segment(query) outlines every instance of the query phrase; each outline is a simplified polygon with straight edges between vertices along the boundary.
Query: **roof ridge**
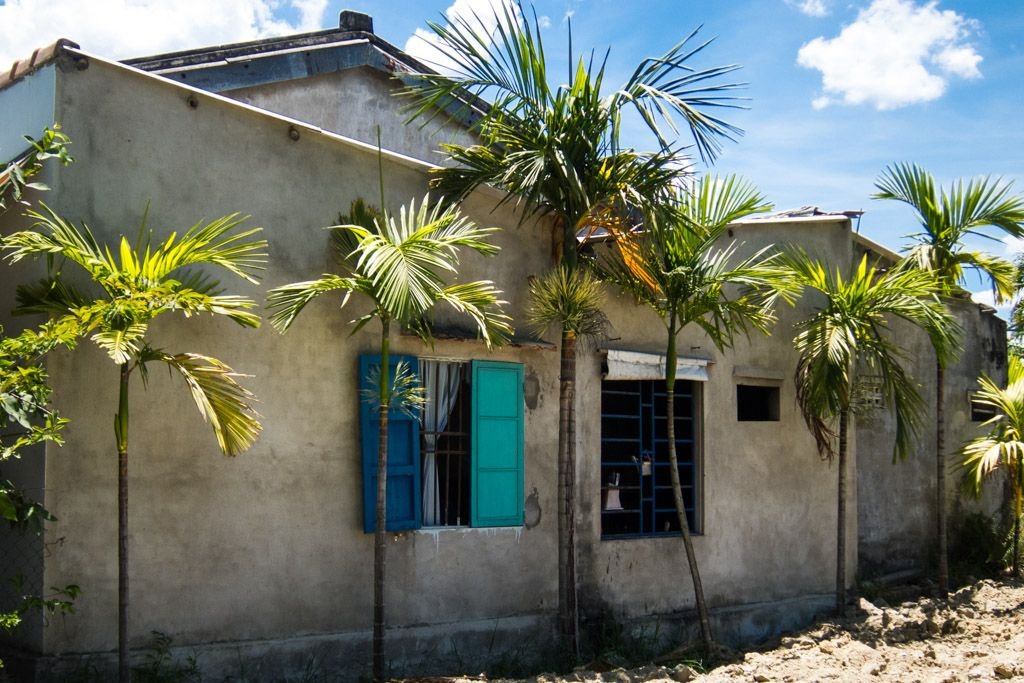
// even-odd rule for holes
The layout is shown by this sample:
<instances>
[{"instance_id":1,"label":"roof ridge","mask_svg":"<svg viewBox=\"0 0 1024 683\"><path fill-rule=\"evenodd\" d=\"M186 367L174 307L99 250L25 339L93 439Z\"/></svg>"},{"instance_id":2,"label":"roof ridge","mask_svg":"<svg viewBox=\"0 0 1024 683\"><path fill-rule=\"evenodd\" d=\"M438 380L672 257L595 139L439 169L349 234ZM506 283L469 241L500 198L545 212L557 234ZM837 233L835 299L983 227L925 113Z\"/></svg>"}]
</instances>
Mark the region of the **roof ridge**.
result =
<instances>
[{"instance_id":1,"label":"roof ridge","mask_svg":"<svg viewBox=\"0 0 1024 683\"><path fill-rule=\"evenodd\" d=\"M8 70L0 73L0 90L4 89L47 65L55 60L63 49L68 47L77 49L81 47L75 42L65 38L59 38L51 44L36 49L29 58L15 61Z\"/></svg>"}]
</instances>

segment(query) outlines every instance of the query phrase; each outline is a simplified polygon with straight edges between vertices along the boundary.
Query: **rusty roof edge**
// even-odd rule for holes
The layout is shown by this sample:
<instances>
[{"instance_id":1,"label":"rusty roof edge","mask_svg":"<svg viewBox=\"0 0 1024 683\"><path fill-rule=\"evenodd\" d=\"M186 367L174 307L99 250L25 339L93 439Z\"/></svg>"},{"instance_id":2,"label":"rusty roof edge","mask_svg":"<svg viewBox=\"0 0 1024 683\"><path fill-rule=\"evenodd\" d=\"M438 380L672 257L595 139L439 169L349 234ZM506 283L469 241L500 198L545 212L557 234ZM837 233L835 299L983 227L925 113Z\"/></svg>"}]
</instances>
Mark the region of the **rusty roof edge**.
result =
<instances>
[{"instance_id":1,"label":"rusty roof edge","mask_svg":"<svg viewBox=\"0 0 1024 683\"><path fill-rule=\"evenodd\" d=\"M80 47L77 43L65 38L59 38L53 43L36 49L29 58L15 61L9 68L0 73L0 91L10 86L55 61L62 51L67 48L72 48L76 49Z\"/></svg>"}]
</instances>

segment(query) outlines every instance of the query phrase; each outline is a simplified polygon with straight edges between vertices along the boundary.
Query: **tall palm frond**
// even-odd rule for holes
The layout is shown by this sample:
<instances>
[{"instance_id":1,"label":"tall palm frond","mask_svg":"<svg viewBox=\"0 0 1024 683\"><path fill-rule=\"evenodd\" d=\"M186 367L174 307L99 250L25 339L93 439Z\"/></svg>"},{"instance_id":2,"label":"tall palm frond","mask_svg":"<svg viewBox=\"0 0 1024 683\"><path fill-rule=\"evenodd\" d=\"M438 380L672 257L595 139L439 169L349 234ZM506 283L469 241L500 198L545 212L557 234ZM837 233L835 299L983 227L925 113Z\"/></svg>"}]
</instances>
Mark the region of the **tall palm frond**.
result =
<instances>
[{"instance_id":1,"label":"tall palm frond","mask_svg":"<svg viewBox=\"0 0 1024 683\"><path fill-rule=\"evenodd\" d=\"M984 478L998 469L1001 463L1011 463L1015 461L1024 465L1024 363L1018 358L1011 356L1009 362L1007 386L1003 389L989 377L983 376L978 380L979 390L972 396L973 401L990 408L994 411L993 417L984 422L983 426L990 428L990 433L973 440L961 449L965 457L963 465L969 470L974 485L979 489Z\"/></svg>"},{"instance_id":2,"label":"tall palm frond","mask_svg":"<svg viewBox=\"0 0 1024 683\"><path fill-rule=\"evenodd\" d=\"M785 270L774 265L776 257L768 247L740 260L736 257L737 244L718 245L730 224L746 216L767 210L771 207L754 187L738 177L705 176L681 191L674 207L646 215L641 230L613 233L614 255L606 248L595 263L604 277L630 292L667 322L671 316L676 322L673 334L690 324L696 324L706 332L716 347L723 349L731 345L734 335L750 328L766 330L774 320L774 304L778 297L791 298L795 293Z\"/></svg>"},{"instance_id":3,"label":"tall palm frond","mask_svg":"<svg viewBox=\"0 0 1024 683\"><path fill-rule=\"evenodd\" d=\"M989 177L957 182L948 190L938 189L931 175L919 166L910 164L896 164L888 168L876 182L876 198L900 201L915 209L922 230L909 236L916 244L909 250L908 262L933 274L939 281L941 295L948 296L961 294L966 270L976 270L989 278L996 301L1002 301L1012 296L1012 265L1000 258L967 249L964 240L969 236L996 239L985 228L994 228L1018 237L1024 234L1024 197L1009 194L1013 185ZM936 465L937 579L939 596L946 597L949 588L947 514L945 481L948 464L945 449L945 368L956 356L956 348L936 349Z\"/></svg>"},{"instance_id":4,"label":"tall palm frond","mask_svg":"<svg viewBox=\"0 0 1024 683\"><path fill-rule=\"evenodd\" d=\"M907 357L901 347L890 339L889 326L892 319L900 318L926 331L938 350L953 348L959 330L938 299L938 284L927 272L907 267L884 270L868 263L866 254L847 277L838 270L830 270L800 249L791 249L784 257L784 263L800 286L816 292L826 300L818 312L798 323L794 344L800 356L796 373L797 400L821 455L830 458L834 456L834 435L830 425L844 412L854 409L856 385L861 372L881 377L883 398L892 405L896 419L894 458L905 458L920 428L923 417L923 405L915 383L902 367Z\"/></svg>"},{"instance_id":5,"label":"tall palm frond","mask_svg":"<svg viewBox=\"0 0 1024 683\"><path fill-rule=\"evenodd\" d=\"M551 85L538 23L513 8L502 6L483 22L480 16L454 20L450 25L433 25L442 54L455 66L456 75L416 74L408 82L412 116L431 118L441 112L477 107L482 144L467 146L452 144L442 146L454 165L436 171L433 185L447 197L462 198L480 184L493 184L508 193L500 202L522 202L529 211L552 212L564 233L562 252L566 264L574 268L578 233L585 232L595 212L606 211L612 204L649 208L665 198L666 190L690 173L690 163L682 148L669 141L677 119L684 120L703 160L711 162L717 155L720 139L733 137L741 131L707 111L738 105L731 93L739 84L723 82L720 78L737 68L732 66L698 70L688 63L706 49L708 43L694 44L694 33L660 58L643 60L624 85L604 95L607 59L578 59L568 85ZM659 154L640 154L622 147L619 138L624 110L633 109L660 142ZM482 27L496 25L493 35Z\"/></svg>"},{"instance_id":6,"label":"tall palm frond","mask_svg":"<svg viewBox=\"0 0 1024 683\"><path fill-rule=\"evenodd\" d=\"M235 456L251 447L262 430L258 413L251 407L256 397L237 382L236 378L245 376L234 372L230 367L215 358L194 353L169 354L159 349L147 347L138 354L137 364L145 379L147 364L154 361L164 363L184 380L200 413L213 430L220 448L227 456Z\"/></svg>"},{"instance_id":7,"label":"tall palm frond","mask_svg":"<svg viewBox=\"0 0 1024 683\"><path fill-rule=\"evenodd\" d=\"M1020 569L1020 541L1022 517L1024 513L1024 365L1018 358L1010 357L1007 388L1000 388L993 380L984 376L979 379L979 391L974 395L974 400L993 409L996 414L983 424L990 429L988 433L977 437L961 447L962 463L974 491L979 496L984 480L998 471L1004 471L1012 494L1012 507L1013 526L1011 554L1013 574L1018 574Z\"/></svg>"},{"instance_id":8,"label":"tall palm frond","mask_svg":"<svg viewBox=\"0 0 1024 683\"><path fill-rule=\"evenodd\" d=\"M413 200L401 209L398 217L379 215L363 206L356 215L364 217L361 223L336 226L331 231L343 234L332 238L332 244L348 275L325 274L317 280L289 284L269 290L267 302L271 324L282 332L288 329L305 306L320 295L332 291L344 291L343 306L352 292L364 294L375 304L374 316L399 322L429 338L428 328L420 324L426 314L436 303L444 303L473 320L481 336L489 345L502 343L511 332L510 320L501 310L500 291L489 281L447 284L444 275L457 272L460 248L468 248L487 257L498 252L498 248L486 240L496 229L477 226L454 207L432 202L428 195L420 202ZM357 329L373 318L365 317Z\"/></svg>"},{"instance_id":9,"label":"tall palm frond","mask_svg":"<svg viewBox=\"0 0 1024 683\"><path fill-rule=\"evenodd\" d=\"M573 272L561 265L530 281L529 287L529 306L527 312L528 323L535 329L542 332L555 325L581 339L598 338L606 333L609 323L603 309L604 297L600 282L589 270Z\"/></svg>"},{"instance_id":10,"label":"tall palm frond","mask_svg":"<svg viewBox=\"0 0 1024 683\"><path fill-rule=\"evenodd\" d=\"M948 189L937 187L932 175L917 165L904 163L888 167L875 183L877 190L873 198L899 201L912 207L918 216L922 231L909 235L915 243L908 255L918 267L934 272L951 293L963 284L965 269L980 271L990 279L997 301L1007 300L1013 293L1013 264L998 257L966 249L963 240L969 236L996 239L983 228L993 227L1015 237L1024 236L1024 197L1011 195L1012 183L988 177L956 182Z\"/></svg>"},{"instance_id":11,"label":"tall palm frond","mask_svg":"<svg viewBox=\"0 0 1024 683\"><path fill-rule=\"evenodd\" d=\"M490 101L486 118L525 120L538 117L556 121L559 114L573 110L583 97L603 121L604 135L614 149L623 109L631 107L666 150L672 146L670 140L678 131L677 116L687 125L703 161L713 162L721 149L720 139L733 139L742 131L710 112L720 108L742 108L741 100L732 93L744 83L723 82L721 78L739 69L736 64L695 70L690 64L712 41L696 42L698 28L662 56L643 59L624 84L605 97L602 93L608 54L598 61L593 54L575 62L572 81L566 86L554 87L549 81L542 37L537 20L503 3L485 20L478 15L456 19L449 24L429 23L440 40L435 43L447 62L454 67L455 75L414 74L407 92L414 97L413 115L433 118L443 111L464 111ZM484 26L496 26L491 33Z\"/></svg>"},{"instance_id":12,"label":"tall palm frond","mask_svg":"<svg viewBox=\"0 0 1024 683\"><path fill-rule=\"evenodd\" d=\"M244 221L236 213L205 224L197 223L179 240L173 231L163 242L153 246L150 232L136 249L123 237L119 240L116 254L108 247L101 245L87 225L76 226L44 204L41 212L31 211L26 214L35 220L31 229L12 234L2 242L6 260L12 263L37 256L57 257L80 266L87 274L96 292L79 287L58 273L33 285L22 285L17 290L19 313L44 313L75 318L82 334L89 334L116 364L124 365L144 351L149 323L157 316L176 310L187 317L202 313L223 315L246 327L257 327L261 319L249 310L257 304L247 297L220 294L217 283L202 271L188 272L188 266L218 266L253 283L265 260L266 240L252 239L259 229L230 233Z\"/></svg>"}]
</instances>

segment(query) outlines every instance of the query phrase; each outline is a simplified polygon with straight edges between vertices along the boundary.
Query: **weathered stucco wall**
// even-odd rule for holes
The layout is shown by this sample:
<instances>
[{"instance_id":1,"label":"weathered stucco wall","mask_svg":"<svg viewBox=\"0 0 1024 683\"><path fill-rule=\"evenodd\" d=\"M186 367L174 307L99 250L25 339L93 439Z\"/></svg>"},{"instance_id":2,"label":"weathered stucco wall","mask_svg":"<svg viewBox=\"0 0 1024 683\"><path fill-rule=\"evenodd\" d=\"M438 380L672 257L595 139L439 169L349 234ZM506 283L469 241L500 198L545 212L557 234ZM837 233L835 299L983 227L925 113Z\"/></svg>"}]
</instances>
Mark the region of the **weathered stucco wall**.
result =
<instances>
[{"instance_id":1,"label":"weathered stucco wall","mask_svg":"<svg viewBox=\"0 0 1024 683\"><path fill-rule=\"evenodd\" d=\"M235 459L223 458L181 384L155 371L147 388L133 384L131 457L132 643L140 646L156 628L183 645L217 641L276 640L331 633L369 633L371 612L372 537L362 533L356 354L375 350L375 327L350 337L348 324L362 309L338 310L338 299L311 307L285 337L266 326L255 332L222 320L161 318L152 328L151 342L166 349L210 354L253 376L244 383L259 397L265 432L253 450ZM64 127L74 141L77 163L63 174L54 208L70 218L88 222L101 240L135 232L146 205L157 236L237 210L253 215L247 224L264 226L272 261L259 287L224 279L227 289L263 300L265 288L316 276L330 268L324 227L356 197L377 197L376 152L309 132L293 143L286 123L201 93L195 110L185 102L189 91L98 61L64 79L61 99ZM544 629L555 599L554 433L557 419L557 353L511 347L491 354L477 342L438 342L434 349L395 334L392 352L460 358L488 358L521 362L540 390L534 407L526 406L526 492L537 490L543 517L534 529L459 530L395 535L389 549L389 624L413 626L443 645L461 621L485 633L528 624ZM52 363L58 403L71 420L66 447L47 456L48 497L67 542L48 557L46 586L75 581L84 587L74 617L50 622L43 647L48 654L110 650L116 642L116 469L109 415L115 410L117 368L88 342L74 353L58 354ZM493 208L497 196L482 193L467 200L465 210L479 221L504 228L494 240L505 248L501 258L464 257L463 278L489 277L510 292L509 312L521 321L526 278L545 266L524 244L550 243L545 226ZM384 159L387 200L394 207L426 192L425 167Z\"/></svg>"},{"instance_id":2,"label":"weathered stucco wall","mask_svg":"<svg viewBox=\"0 0 1024 683\"><path fill-rule=\"evenodd\" d=\"M363 535L357 397L357 354L376 350L375 327L350 337L348 322L364 310L358 303L339 311L338 300L313 303L287 335L242 329L225 320L161 318L152 328L151 341L167 350L207 353L252 376L244 382L259 398L265 432L250 453L224 459L181 384L161 371L152 373L149 388L133 384L130 505L133 646L142 646L153 629L166 633L189 653L195 645L206 673L240 657L269 657L283 670L314 652L334 661L364 661L370 626L372 536ZM224 279L228 291L263 299L266 288L313 277L332 268L323 229L357 197L377 198L377 150L299 125L299 140L288 137L293 122L95 59L87 69L65 71L58 80L58 106L78 162L58 175L50 201L67 218L88 222L102 240L135 233L146 205L157 237L235 211L252 215L247 224L264 226L271 260L260 286ZM739 337L734 351L718 352L704 334L690 329L680 339L681 355L709 359L708 380L700 386L699 535L694 539L706 592L723 640L747 639L786 627L831 602L835 568L837 465L821 462L795 403L792 325L815 307L813 298L783 308L771 336ZM525 494L535 492L542 514L537 527L429 530L393 535L389 548L388 646L395 661L440 663L448 656L485 658L503 648L545 646L556 602L556 477L558 354L551 349L512 347L490 353L478 342L438 341L433 349L395 333L393 352L456 359L489 358L523 363L526 377ZM115 409L117 368L87 341L76 352L55 354L51 363L58 405L71 420L65 449L48 448L45 463L47 502L60 519L47 538L66 538L46 558L45 584L83 586L75 616L50 621L38 647L49 655L110 652L116 644L116 461L109 419ZM681 541L675 537L601 541L600 400L602 353L582 351L578 366L579 571L582 603L587 620L689 619L693 598ZM296 84L232 93L250 103L304 119L372 142L379 121L385 147L430 158L439 136L402 124L389 82L371 71L358 70L310 80L308 91ZM926 473L907 468L905 484L888 476L890 446L862 425L851 434L847 536L851 579L861 550L899 538L904 529L885 522L920 504L904 494L920 489ZM550 263L551 237L548 223L493 209L500 196L486 189L468 198L463 209L482 224L501 226L498 258L465 257L462 278L491 278L505 290L511 316L522 322L528 281ZM732 231L746 254L766 245L794 243L835 264L849 264L855 253L846 217L744 222ZM609 291L610 348L661 354L666 342L662 322L621 294ZM383 163L388 204L393 208L427 191L426 166L388 153ZM772 422L737 421L737 382L779 386L780 420ZM1000 368L1000 323L965 305L960 317L981 332L964 353L985 368ZM881 498L901 509L884 519L873 511ZM5 285L26 272L3 269ZM949 395L970 388L956 376ZM919 364L928 365L928 356L915 346ZM960 431L964 415L950 417Z\"/></svg>"},{"instance_id":3,"label":"weathered stucco wall","mask_svg":"<svg viewBox=\"0 0 1024 683\"><path fill-rule=\"evenodd\" d=\"M442 143L475 144L478 140L461 125L453 123L440 116L430 122L426 117L409 123L409 113L402 110L410 101L397 95L402 85L390 77L367 66L303 79L286 81L228 91L225 95L254 106L297 119L372 145L376 145L378 124L383 147L415 158L438 164L446 163L446 156L440 151Z\"/></svg>"},{"instance_id":4,"label":"weathered stucco wall","mask_svg":"<svg viewBox=\"0 0 1024 683\"><path fill-rule=\"evenodd\" d=\"M740 336L734 352L718 352L705 334L695 328L682 333L679 343L680 355L709 358L708 380L701 388L703 411L700 514L702 533L693 539L707 600L713 613L728 613L727 607L806 598L820 607L834 586L837 469L821 461L796 406L792 378L797 356L792 348L792 324L810 310L811 303L805 299L796 310L783 306L771 336L753 333L749 340ZM693 608L694 598L681 537L600 541L600 361L595 354L582 362L579 381L581 521L583 531L580 565L582 588L593 620L610 615L618 619L635 619L651 615L665 615ZM733 232L743 255L770 244L798 243L812 253L842 260L850 252L849 220L739 224ZM610 347L663 354L667 339L663 323L650 312L637 313L630 298L617 294L609 299L608 313L614 327ZM780 387L780 419L776 422L737 422L736 385L739 381ZM787 615L785 610L755 623L722 620L719 636L726 640L750 639L780 626ZM850 577L856 562L856 500L851 457L847 525ZM783 374L781 381L753 380L751 369ZM808 611L793 604L788 611Z\"/></svg>"},{"instance_id":5,"label":"weathered stucco wall","mask_svg":"<svg viewBox=\"0 0 1024 683\"><path fill-rule=\"evenodd\" d=\"M900 344L925 403L925 415L920 436L912 453L903 461L893 462L894 419L889 411L876 411L858 420L859 459L858 480L861 571L865 578L904 570L934 573L936 537L936 383L935 356L929 341L922 332L898 325ZM961 338L963 348L958 360L947 369L945 378L947 494L951 538L956 535L957 510L980 509L991 515L998 509L1002 491L998 483L989 486L980 503L962 494L962 469L957 451L961 445L981 432L979 423L971 421L969 392L977 390L977 378L985 374L999 382L1006 382L1006 323L991 313L966 300L949 301L952 313L963 331Z\"/></svg>"}]
</instances>

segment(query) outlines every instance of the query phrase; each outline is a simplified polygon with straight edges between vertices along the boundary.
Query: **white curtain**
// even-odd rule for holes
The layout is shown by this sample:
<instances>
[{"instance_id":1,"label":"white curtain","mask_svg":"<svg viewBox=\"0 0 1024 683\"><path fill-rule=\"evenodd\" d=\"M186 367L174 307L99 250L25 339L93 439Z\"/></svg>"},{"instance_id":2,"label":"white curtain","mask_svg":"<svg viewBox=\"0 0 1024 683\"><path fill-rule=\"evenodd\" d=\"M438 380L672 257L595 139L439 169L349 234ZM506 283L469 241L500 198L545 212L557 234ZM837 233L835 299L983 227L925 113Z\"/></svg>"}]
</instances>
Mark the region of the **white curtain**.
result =
<instances>
[{"instance_id":1,"label":"white curtain","mask_svg":"<svg viewBox=\"0 0 1024 683\"><path fill-rule=\"evenodd\" d=\"M427 526L437 526L441 521L439 486L436 451L438 439L437 434L444 431L455 404L462 376L462 364L432 360L421 360L419 364L421 378L425 391L426 402L421 414L421 427L424 434L424 450L422 480L423 484L422 501L422 525Z\"/></svg>"}]
</instances>

